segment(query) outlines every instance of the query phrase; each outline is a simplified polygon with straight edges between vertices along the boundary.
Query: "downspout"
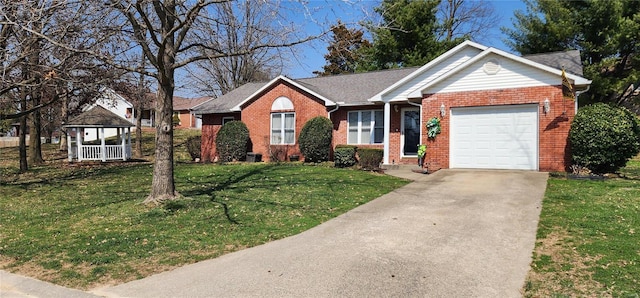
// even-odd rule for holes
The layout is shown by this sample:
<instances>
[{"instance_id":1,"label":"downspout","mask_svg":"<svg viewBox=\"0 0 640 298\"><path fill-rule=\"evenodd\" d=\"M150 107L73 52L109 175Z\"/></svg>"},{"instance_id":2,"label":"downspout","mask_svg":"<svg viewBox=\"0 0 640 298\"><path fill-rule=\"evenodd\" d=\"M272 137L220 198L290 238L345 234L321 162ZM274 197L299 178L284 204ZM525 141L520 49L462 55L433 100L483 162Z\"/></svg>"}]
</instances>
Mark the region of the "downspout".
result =
<instances>
[{"instance_id":1,"label":"downspout","mask_svg":"<svg viewBox=\"0 0 640 298\"><path fill-rule=\"evenodd\" d=\"M581 91L576 91L575 100L575 114L577 114L578 110L578 99L580 95L589 91L590 87L590 85L588 85L586 89Z\"/></svg>"},{"instance_id":2,"label":"downspout","mask_svg":"<svg viewBox=\"0 0 640 298\"><path fill-rule=\"evenodd\" d=\"M339 105L336 101L336 107L328 112L328 117L331 121L331 114L336 111L341 107Z\"/></svg>"}]
</instances>

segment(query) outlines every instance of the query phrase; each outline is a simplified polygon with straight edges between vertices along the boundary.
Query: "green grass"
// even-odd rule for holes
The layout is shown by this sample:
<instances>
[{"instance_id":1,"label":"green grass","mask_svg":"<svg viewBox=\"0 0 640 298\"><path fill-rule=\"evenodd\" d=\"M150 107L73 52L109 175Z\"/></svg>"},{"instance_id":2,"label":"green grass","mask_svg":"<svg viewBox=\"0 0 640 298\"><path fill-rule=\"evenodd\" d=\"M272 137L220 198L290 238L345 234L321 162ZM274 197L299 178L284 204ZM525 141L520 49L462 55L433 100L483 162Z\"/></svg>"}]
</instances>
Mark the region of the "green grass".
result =
<instances>
[{"instance_id":1,"label":"green grass","mask_svg":"<svg viewBox=\"0 0 640 298\"><path fill-rule=\"evenodd\" d=\"M407 181L388 176L353 170L295 164L254 164L220 165L177 162L175 169L176 188L184 198L158 207L148 207L141 204L150 191L152 164L147 162L117 163L67 164L63 157L33 168L26 174L16 174L16 161L11 159L18 153L3 150L0 159L0 209L0 268L66 286L84 289L125 282L184 265L292 235L308 229L407 183ZM46 157L58 156L54 146L47 145Z\"/></svg>"},{"instance_id":2,"label":"green grass","mask_svg":"<svg viewBox=\"0 0 640 298\"><path fill-rule=\"evenodd\" d=\"M613 178L602 181L587 181L550 178L543 204L532 266L525 288L525 297L578 297L589 296L638 297L640 293L640 157L630 161L621 172L620 178Z\"/></svg>"}]
</instances>

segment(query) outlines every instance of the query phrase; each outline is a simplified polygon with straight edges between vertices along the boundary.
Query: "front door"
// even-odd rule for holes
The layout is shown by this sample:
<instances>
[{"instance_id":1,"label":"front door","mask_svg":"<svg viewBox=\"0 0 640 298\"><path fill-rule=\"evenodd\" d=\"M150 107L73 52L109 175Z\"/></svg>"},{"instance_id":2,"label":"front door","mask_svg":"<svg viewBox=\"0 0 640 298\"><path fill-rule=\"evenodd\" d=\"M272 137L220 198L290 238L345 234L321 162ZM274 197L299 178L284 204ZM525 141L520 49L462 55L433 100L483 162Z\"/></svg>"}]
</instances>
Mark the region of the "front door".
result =
<instances>
[{"instance_id":1,"label":"front door","mask_svg":"<svg viewBox=\"0 0 640 298\"><path fill-rule=\"evenodd\" d=\"M403 156L417 156L417 150L420 143L420 135L421 131L420 118L420 112L418 108L408 108L402 110L402 136L401 140L402 144L402 150Z\"/></svg>"}]
</instances>

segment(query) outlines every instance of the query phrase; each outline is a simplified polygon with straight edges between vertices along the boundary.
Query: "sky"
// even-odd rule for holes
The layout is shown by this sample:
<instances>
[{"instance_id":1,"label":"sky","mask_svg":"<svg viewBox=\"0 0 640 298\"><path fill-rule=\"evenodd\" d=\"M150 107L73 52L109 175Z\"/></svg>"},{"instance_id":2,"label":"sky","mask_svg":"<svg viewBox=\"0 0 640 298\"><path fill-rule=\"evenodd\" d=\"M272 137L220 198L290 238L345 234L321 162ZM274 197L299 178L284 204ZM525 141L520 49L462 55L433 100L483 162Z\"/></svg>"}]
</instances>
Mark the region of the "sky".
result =
<instances>
[{"instance_id":1,"label":"sky","mask_svg":"<svg viewBox=\"0 0 640 298\"><path fill-rule=\"evenodd\" d=\"M311 0L308 4L312 7L325 7L325 10L320 9L315 13L316 19L328 21L334 25L339 19L349 27L349 23L355 25L360 21L366 17L365 9L371 11L373 7L378 5L379 1L366 0L355 2L349 4L339 0ZM285 75L292 78L301 78L314 77L313 71L321 70L326 61L323 56L327 53L327 43L323 41L304 45L300 50L299 58L291 64L285 72ZM489 28L489 38L482 40L474 40L486 46L489 46L510 52L512 52L502 41L505 37L500 30L500 27L512 27L512 18L515 10L526 10L526 5L520 0L486 0L494 6L496 13L499 15L500 21L498 28Z\"/></svg>"},{"instance_id":2,"label":"sky","mask_svg":"<svg viewBox=\"0 0 640 298\"><path fill-rule=\"evenodd\" d=\"M378 16L373 13L373 8L379 5L380 0L306 0L304 10L296 9L294 13L290 13L291 19L283 21L299 24L303 34L311 35L318 34L327 27L336 24L339 19L350 28L358 28L358 22ZM327 52L327 39L306 43L297 47L295 56L291 55L290 60L283 71L283 75L294 79L314 77L313 71L320 71L326 62L324 56ZM525 10L526 6L522 0L484 0L492 4L500 20L497 28L488 28L489 33L485 39L473 41L509 52L512 52L503 42L504 36L499 27L511 27L514 10ZM191 97L208 96L205 94L194 94L192 90L180 85L180 82L176 82L177 87L175 91L176 96ZM287 2L283 3L301 3L297 1Z\"/></svg>"}]
</instances>

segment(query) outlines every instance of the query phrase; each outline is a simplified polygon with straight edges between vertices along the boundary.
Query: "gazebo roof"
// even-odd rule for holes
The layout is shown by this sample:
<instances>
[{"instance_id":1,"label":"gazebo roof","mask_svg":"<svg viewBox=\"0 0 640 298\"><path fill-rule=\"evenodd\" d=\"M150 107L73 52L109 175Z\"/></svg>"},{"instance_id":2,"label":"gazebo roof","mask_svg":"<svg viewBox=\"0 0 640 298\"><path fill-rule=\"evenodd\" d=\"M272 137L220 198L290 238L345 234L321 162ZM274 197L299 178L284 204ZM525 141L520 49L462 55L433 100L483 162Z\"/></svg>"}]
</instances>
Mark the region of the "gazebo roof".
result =
<instances>
[{"instance_id":1,"label":"gazebo roof","mask_svg":"<svg viewBox=\"0 0 640 298\"><path fill-rule=\"evenodd\" d=\"M135 126L134 124L127 120L109 111L101 106L97 105L96 106L84 112L69 120L63 127L93 127L100 128L102 127L107 128L130 127Z\"/></svg>"}]
</instances>

